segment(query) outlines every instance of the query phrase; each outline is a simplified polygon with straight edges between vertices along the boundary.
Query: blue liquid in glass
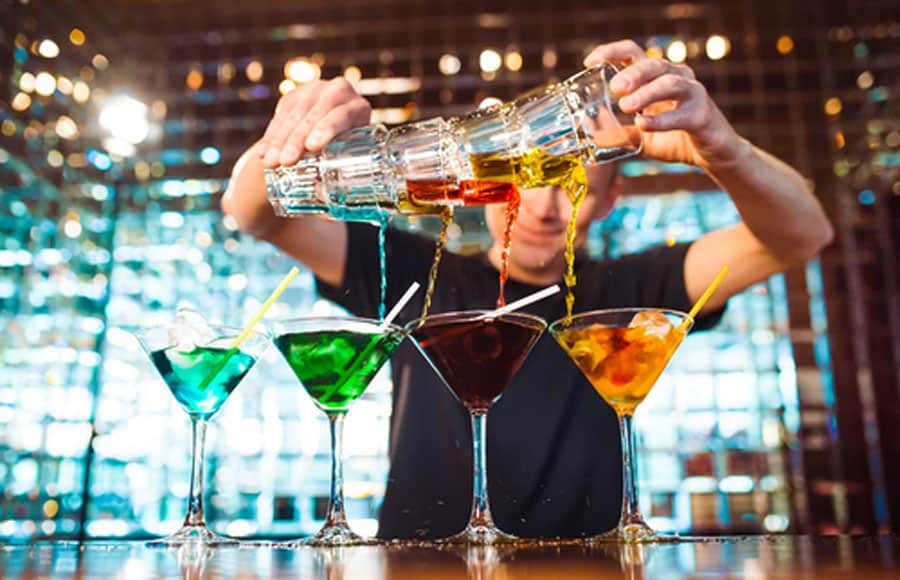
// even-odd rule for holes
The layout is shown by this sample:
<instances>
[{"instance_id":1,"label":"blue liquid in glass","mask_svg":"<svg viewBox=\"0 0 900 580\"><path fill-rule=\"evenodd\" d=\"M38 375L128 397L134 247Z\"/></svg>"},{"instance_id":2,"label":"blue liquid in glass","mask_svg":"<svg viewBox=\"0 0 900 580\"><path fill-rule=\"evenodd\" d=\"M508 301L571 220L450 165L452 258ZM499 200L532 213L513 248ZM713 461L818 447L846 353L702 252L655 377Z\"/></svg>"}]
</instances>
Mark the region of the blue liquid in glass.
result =
<instances>
[{"instance_id":1,"label":"blue liquid in glass","mask_svg":"<svg viewBox=\"0 0 900 580\"><path fill-rule=\"evenodd\" d=\"M174 348L161 349L151 353L151 360L176 399L188 414L197 419L206 420L216 413L256 361L253 357L240 351L235 352L222 348L196 347L192 350L185 352L179 351Z\"/></svg>"}]
</instances>

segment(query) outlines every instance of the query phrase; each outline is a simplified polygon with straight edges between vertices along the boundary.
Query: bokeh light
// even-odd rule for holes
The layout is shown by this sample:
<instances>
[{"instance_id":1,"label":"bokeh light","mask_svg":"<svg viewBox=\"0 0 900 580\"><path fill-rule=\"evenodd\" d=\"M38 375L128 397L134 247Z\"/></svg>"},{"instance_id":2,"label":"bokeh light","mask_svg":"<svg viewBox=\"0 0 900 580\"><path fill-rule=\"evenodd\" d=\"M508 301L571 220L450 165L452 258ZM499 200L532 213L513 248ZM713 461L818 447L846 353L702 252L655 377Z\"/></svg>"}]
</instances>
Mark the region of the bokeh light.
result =
<instances>
[{"instance_id":1,"label":"bokeh light","mask_svg":"<svg viewBox=\"0 0 900 580\"><path fill-rule=\"evenodd\" d=\"M319 64L307 58L300 57L289 60L284 67L284 74L286 78L292 80L298 85L316 80L321 77L321 69Z\"/></svg>"},{"instance_id":2,"label":"bokeh light","mask_svg":"<svg viewBox=\"0 0 900 580\"><path fill-rule=\"evenodd\" d=\"M712 35L707 39L706 46L706 51L707 57L711 60L719 60L725 57L730 51L730 42L727 37L720 35Z\"/></svg>"},{"instance_id":3,"label":"bokeh light","mask_svg":"<svg viewBox=\"0 0 900 580\"><path fill-rule=\"evenodd\" d=\"M83 45L86 39L84 33L81 29L77 28L73 28L69 34L69 38L70 42L74 45L79 46Z\"/></svg>"},{"instance_id":4,"label":"bokeh light","mask_svg":"<svg viewBox=\"0 0 900 580\"><path fill-rule=\"evenodd\" d=\"M675 63L683 63L687 57L687 47L685 43L679 39L669 44L666 50L666 55L667 59Z\"/></svg>"},{"instance_id":5,"label":"bokeh light","mask_svg":"<svg viewBox=\"0 0 900 580\"><path fill-rule=\"evenodd\" d=\"M479 58L479 65L482 71L488 73L492 73L498 71L502 65L503 61L499 52L493 49L488 48L481 52Z\"/></svg>"},{"instance_id":6,"label":"bokeh light","mask_svg":"<svg viewBox=\"0 0 900 580\"><path fill-rule=\"evenodd\" d=\"M254 60L247 64L245 69L245 73L248 79L252 82L257 82L261 80L264 71L262 63L256 60Z\"/></svg>"},{"instance_id":7,"label":"bokeh light","mask_svg":"<svg viewBox=\"0 0 900 580\"><path fill-rule=\"evenodd\" d=\"M511 50L506 53L505 60L505 65L507 69L511 71L516 72L521 70L523 65L523 58L520 52L516 50Z\"/></svg>"},{"instance_id":8,"label":"bokeh light","mask_svg":"<svg viewBox=\"0 0 900 580\"><path fill-rule=\"evenodd\" d=\"M449 76L455 75L459 73L461 69L461 61L456 55L450 54L443 54L439 60L439 69L442 74Z\"/></svg>"},{"instance_id":9,"label":"bokeh light","mask_svg":"<svg viewBox=\"0 0 900 580\"><path fill-rule=\"evenodd\" d=\"M43 39L40 43L38 47L38 53L42 56L49 59L56 58L59 54L60 50L58 45L52 40L48 39Z\"/></svg>"},{"instance_id":10,"label":"bokeh light","mask_svg":"<svg viewBox=\"0 0 900 580\"><path fill-rule=\"evenodd\" d=\"M56 80L54 76L47 72L42 72L37 75L35 82L35 90L39 95L48 96L53 94L56 89Z\"/></svg>"},{"instance_id":11,"label":"bokeh light","mask_svg":"<svg viewBox=\"0 0 900 580\"><path fill-rule=\"evenodd\" d=\"M209 165L213 165L217 163L221 160L221 153L217 148L209 146L210 147L204 147L200 152L200 158L203 163Z\"/></svg>"},{"instance_id":12,"label":"bokeh light","mask_svg":"<svg viewBox=\"0 0 900 580\"><path fill-rule=\"evenodd\" d=\"M776 44L776 48L779 53L783 55L786 55L792 52L794 48L794 42L791 37L786 35L782 35L777 39Z\"/></svg>"}]
</instances>

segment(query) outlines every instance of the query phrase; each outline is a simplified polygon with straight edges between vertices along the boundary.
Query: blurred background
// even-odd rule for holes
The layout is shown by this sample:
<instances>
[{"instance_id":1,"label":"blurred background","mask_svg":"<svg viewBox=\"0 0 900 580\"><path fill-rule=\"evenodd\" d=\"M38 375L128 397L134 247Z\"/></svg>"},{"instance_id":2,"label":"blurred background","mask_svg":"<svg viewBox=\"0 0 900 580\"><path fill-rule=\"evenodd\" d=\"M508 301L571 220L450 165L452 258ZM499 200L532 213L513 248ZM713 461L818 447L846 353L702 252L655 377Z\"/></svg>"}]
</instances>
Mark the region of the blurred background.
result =
<instances>
[{"instance_id":1,"label":"blurred background","mask_svg":"<svg viewBox=\"0 0 900 580\"><path fill-rule=\"evenodd\" d=\"M639 414L640 502L656 528L694 533L899 531L900 525L900 243L900 5L894 0L663 3L642 0L620 3L579 0L256 0L0 0L0 539L15 542L51 537L144 537L174 531L185 513L189 468L189 423L129 333L139 326L167 320L178 305L192 304L214 319L236 324L246 321L293 263L268 245L241 234L217 211L231 166L241 151L260 136L280 95L302 82L343 75L373 103L375 119L390 124L464 112L579 71L582 58L599 42L634 37L650 54L690 64L741 134L798 167L814 186L836 227L837 241L808 266L772 278L733 300L719 328L690 338ZM290 537L318 529L328 500L327 425L278 356L270 352L212 423L209 439L207 516L213 529L234 536ZM594 224L589 242L592 255L613 257L659 244L685 241L739 219L726 194L693 168L636 160L623 165L628 193L608 220ZM348 416L345 472L348 513L359 532L373 533L386 478L390 380L384 373ZM284 316L336 311L314 293L311 276L305 271L269 315ZM452 250L477 251L488 241L479 209L461 211L449 237ZM399 226L434 234L437 226L426 219L406 219Z\"/></svg>"}]
</instances>

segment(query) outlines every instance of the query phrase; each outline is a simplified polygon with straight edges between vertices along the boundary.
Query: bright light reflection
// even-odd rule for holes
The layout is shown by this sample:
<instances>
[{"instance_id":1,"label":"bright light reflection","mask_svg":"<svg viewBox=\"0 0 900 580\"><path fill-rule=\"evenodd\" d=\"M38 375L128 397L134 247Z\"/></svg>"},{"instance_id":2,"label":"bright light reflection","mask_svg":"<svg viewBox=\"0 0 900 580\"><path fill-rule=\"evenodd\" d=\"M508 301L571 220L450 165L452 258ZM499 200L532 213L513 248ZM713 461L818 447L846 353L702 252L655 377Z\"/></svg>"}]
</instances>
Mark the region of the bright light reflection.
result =
<instances>
[{"instance_id":1,"label":"bright light reflection","mask_svg":"<svg viewBox=\"0 0 900 580\"><path fill-rule=\"evenodd\" d=\"M356 83L356 89L362 95L391 94L402 94L416 91L421 87L421 82L419 78L396 77L385 77L383 78L374 78L361 80Z\"/></svg>"},{"instance_id":2,"label":"bright light reflection","mask_svg":"<svg viewBox=\"0 0 900 580\"><path fill-rule=\"evenodd\" d=\"M522 69L523 63L523 59L521 53L514 50L507 53L505 59L505 65L508 70L516 72Z\"/></svg>"},{"instance_id":3,"label":"bright light reflection","mask_svg":"<svg viewBox=\"0 0 900 580\"><path fill-rule=\"evenodd\" d=\"M147 105L127 95L117 95L106 99L99 117L99 124L115 138L125 141L134 145L142 142L148 137L150 129L147 116L148 112Z\"/></svg>"},{"instance_id":4,"label":"bright light reflection","mask_svg":"<svg viewBox=\"0 0 900 580\"><path fill-rule=\"evenodd\" d=\"M79 133L78 127L74 120L68 116L62 115L57 120L55 128L56 133L62 138L67 139L74 139L78 137Z\"/></svg>"},{"instance_id":5,"label":"bright light reflection","mask_svg":"<svg viewBox=\"0 0 900 580\"><path fill-rule=\"evenodd\" d=\"M675 63L682 63L686 60L687 54L687 45L682 41L676 40L667 47L666 56L669 60Z\"/></svg>"},{"instance_id":6,"label":"bright light reflection","mask_svg":"<svg viewBox=\"0 0 900 580\"><path fill-rule=\"evenodd\" d=\"M34 75L29 72L24 72L20 77L19 82L19 86L22 91L29 92L33 92L35 88L35 83L36 79Z\"/></svg>"},{"instance_id":7,"label":"bright light reflection","mask_svg":"<svg viewBox=\"0 0 900 580\"><path fill-rule=\"evenodd\" d=\"M31 106L32 101L31 97L27 94L22 92L18 92L12 101L11 106L15 111L23 111L27 109Z\"/></svg>"},{"instance_id":8,"label":"bright light reflection","mask_svg":"<svg viewBox=\"0 0 900 580\"><path fill-rule=\"evenodd\" d=\"M719 35L712 35L707 39L706 46L706 52L708 57L712 60L719 60L725 57L728 53L730 49L730 42L726 37Z\"/></svg>"},{"instance_id":9,"label":"bright light reflection","mask_svg":"<svg viewBox=\"0 0 900 580\"><path fill-rule=\"evenodd\" d=\"M137 150L133 144L122 139L114 138L107 138L103 140L103 147L111 154L120 157L130 157L136 154Z\"/></svg>"},{"instance_id":10,"label":"bright light reflection","mask_svg":"<svg viewBox=\"0 0 900 580\"><path fill-rule=\"evenodd\" d=\"M320 78L321 74L320 65L304 57L289 60L285 65L284 70L285 77L292 80L298 84L309 82Z\"/></svg>"},{"instance_id":11,"label":"bright light reflection","mask_svg":"<svg viewBox=\"0 0 900 580\"><path fill-rule=\"evenodd\" d=\"M351 83L355 83L361 80L362 76L362 72L360 68L354 65L352 65L345 68L343 75L346 80Z\"/></svg>"},{"instance_id":12,"label":"bright light reflection","mask_svg":"<svg viewBox=\"0 0 900 580\"><path fill-rule=\"evenodd\" d=\"M184 223L184 216L179 212L171 211L161 212L160 218L160 222L163 227L173 229L177 229L182 227Z\"/></svg>"},{"instance_id":13,"label":"bright light reflection","mask_svg":"<svg viewBox=\"0 0 900 580\"><path fill-rule=\"evenodd\" d=\"M485 98L479 103L478 108L483 109L502 104L502 100L496 97L489 96Z\"/></svg>"},{"instance_id":14,"label":"bright light reflection","mask_svg":"<svg viewBox=\"0 0 900 580\"><path fill-rule=\"evenodd\" d=\"M56 58L59 54L60 50L58 45L52 40L48 39L43 39L39 45L38 49L38 53L42 56L46 58Z\"/></svg>"},{"instance_id":15,"label":"bright light reflection","mask_svg":"<svg viewBox=\"0 0 900 580\"><path fill-rule=\"evenodd\" d=\"M281 81L278 87L279 91L282 95L286 94L295 88L296 88L296 83L289 79L285 79Z\"/></svg>"},{"instance_id":16,"label":"bright light reflection","mask_svg":"<svg viewBox=\"0 0 900 580\"><path fill-rule=\"evenodd\" d=\"M74 220L67 220L64 225L64 232L66 236L73 239L79 237L82 232L82 226L78 221Z\"/></svg>"},{"instance_id":17,"label":"bright light reflection","mask_svg":"<svg viewBox=\"0 0 900 580\"><path fill-rule=\"evenodd\" d=\"M85 41L85 35L83 31L77 28L73 28L70 32L69 37L70 42L74 45L78 46L82 45Z\"/></svg>"},{"instance_id":18,"label":"bright light reflection","mask_svg":"<svg viewBox=\"0 0 900 580\"><path fill-rule=\"evenodd\" d=\"M770 532L782 532L786 530L789 524L789 521L787 517L782 515L771 514L766 516L763 521L763 525L766 530Z\"/></svg>"},{"instance_id":19,"label":"bright light reflection","mask_svg":"<svg viewBox=\"0 0 900 580\"><path fill-rule=\"evenodd\" d=\"M57 80L57 89L61 93L68 96L71 95L74 89L74 85L71 80L64 76L60 76Z\"/></svg>"},{"instance_id":20,"label":"bright light reflection","mask_svg":"<svg viewBox=\"0 0 900 580\"><path fill-rule=\"evenodd\" d=\"M248 79L252 82L258 82L262 78L263 74L263 65L258 61L253 61L249 62L245 70L245 73Z\"/></svg>"},{"instance_id":21,"label":"bright light reflection","mask_svg":"<svg viewBox=\"0 0 900 580\"><path fill-rule=\"evenodd\" d=\"M108 68L109 62L107 58L103 55L98 53L93 57L92 61L92 65L98 70L105 70Z\"/></svg>"},{"instance_id":22,"label":"bright light reflection","mask_svg":"<svg viewBox=\"0 0 900 580\"><path fill-rule=\"evenodd\" d=\"M484 49L479 56L479 64L482 71L488 73L496 72L502 65L502 57L495 49Z\"/></svg>"},{"instance_id":23,"label":"bright light reflection","mask_svg":"<svg viewBox=\"0 0 900 580\"><path fill-rule=\"evenodd\" d=\"M39 94L45 96L52 95L56 89L56 80L54 76L47 72L42 72L37 75L35 83L35 91Z\"/></svg>"},{"instance_id":24,"label":"bright light reflection","mask_svg":"<svg viewBox=\"0 0 900 580\"><path fill-rule=\"evenodd\" d=\"M246 520L234 520L226 526L225 532L227 536L240 537L250 536L255 533L259 526L254 522Z\"/></svg>"},{"instance_id":25,"label":"bright light reflection","mask_svg":"<svg viewBox=\"0 0 900 580\"><path fill-rule=\"evenodd\" d=\"M86 527L89 536L111 536L118 537L127 535L130 531L128 523L120 519L107 519L105 520L96 520L88 523ZM130 578L135 577L144 577L139 575L137 576L126 576Z\"/></svg>"},{"instance_id":26,"label":"bright light reflection","mask_svg":"<svg viewBox=\"0 0 900 580\"><path fill-rule=\"evenodd\" d=\"M75 101L81 104L85 103L89 100L91 92L89 85L83 81L77 81L74 86L73 91L73 97Z\"/></svg>"},{"instance_id":27,"label":"bright light reflection","mask_svg":"<svg viewBox=\"0 0 900 580\"><path fill-rule=\"evenodd\" d=\"M443 54L439 60L439 69L442 74L449 76L454 75L459 73L461 69L461 62L459 58L452 54Z\"/></svg>"},{"instance_id":28,"label":"bright light reflection","mask_svg":"<svg viewBox=\"0 0 900 580\"><path fill-rule=\"evenodd\" d=\"M200 152L200 158L202 162L208 165L213 165L217 163L221 160L221 154L217 148L213 147L204 147Z\"/></svg>"}]
</instances>

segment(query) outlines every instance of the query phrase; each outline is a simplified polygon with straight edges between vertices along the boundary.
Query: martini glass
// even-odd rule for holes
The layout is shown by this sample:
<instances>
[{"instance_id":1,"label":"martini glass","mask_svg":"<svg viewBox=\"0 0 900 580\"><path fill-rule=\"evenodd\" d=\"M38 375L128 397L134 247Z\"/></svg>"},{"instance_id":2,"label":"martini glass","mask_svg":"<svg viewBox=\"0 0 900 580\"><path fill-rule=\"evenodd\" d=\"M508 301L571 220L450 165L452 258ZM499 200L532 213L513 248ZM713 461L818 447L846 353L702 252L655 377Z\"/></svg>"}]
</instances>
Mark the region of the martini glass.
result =
<instances>
[{"instance_id":1,"label":"martini glass","mask_svg":"<svg viewBox=\"0 0 900 580\"><path fill-rule=\"evenodd\" d=\"M210 335L197 344L181 345L175 341L170 326L155 326L141 330L136 335L141 345L177 401L189 416L192 424L192 462L188 512L182 527L170 536L149 542L150 547L178 547L188 544L202 544L208 546L236 546L240 542L214 534L206 525L203 507L203 492L205 439L208 421L217 412L255 364L269 343L269 338L265 333L251 332L237 349L232 346L242 329L212 324L207 324Z\"/></svg>"},{"instance_id":2,"label":"martini glass","mask_svg":"<svg viewBox=\"0 0 900 580\"><path fill-rule=\"evenodd\" d=\"M313 401L329 417L332 455L330 500L325 524L314 536L291 543L316 546L337 546L371 544L378 542L363 538L352 531L347 522L344 509L342 466L342 437L344 417L355 400L361 396L377 373L406 335L402 329L393 325L384 325L373 319L346 317L324 317L287 320L278 323L275 344Z\"/></svg>"},{"instance_id":3,"label":"martini glass","mask_svg":"<svg viewBox=\"0 0 900 580\"><path fill-rule=\"evenodd\" d=\"M517 538L498 529L492 518L489 505L486 474L486 423L488 411L505 389L546 327L546 321L536 316L512 312L495 317L490 311L474 310L434 315L412 321L407 326L419 348L453 394L468 410L471 416L473 439L473 503L469 521L464 531L439 542L484 545L516 542Z\"/></svg>"},{"instance_id":4,"label":"martini glass","mask_svg":"<svg viewBox=\"0 0 900 580\"><path fill-rule=\"evenodd\" d=\"M586 312L572 317L570 321L561 318L550 326L549 331L587 378L599 394L615 411L618 416L623 457L623 498L621 515L617 528L589 540L634 543L666 541L669 537L657 534L644 520L639 510L635 471L635 448L633 434L633 413L652 388L693 323L693 319L683 312L646 308L624 308Z\"/></svg>"}]
</instances>

